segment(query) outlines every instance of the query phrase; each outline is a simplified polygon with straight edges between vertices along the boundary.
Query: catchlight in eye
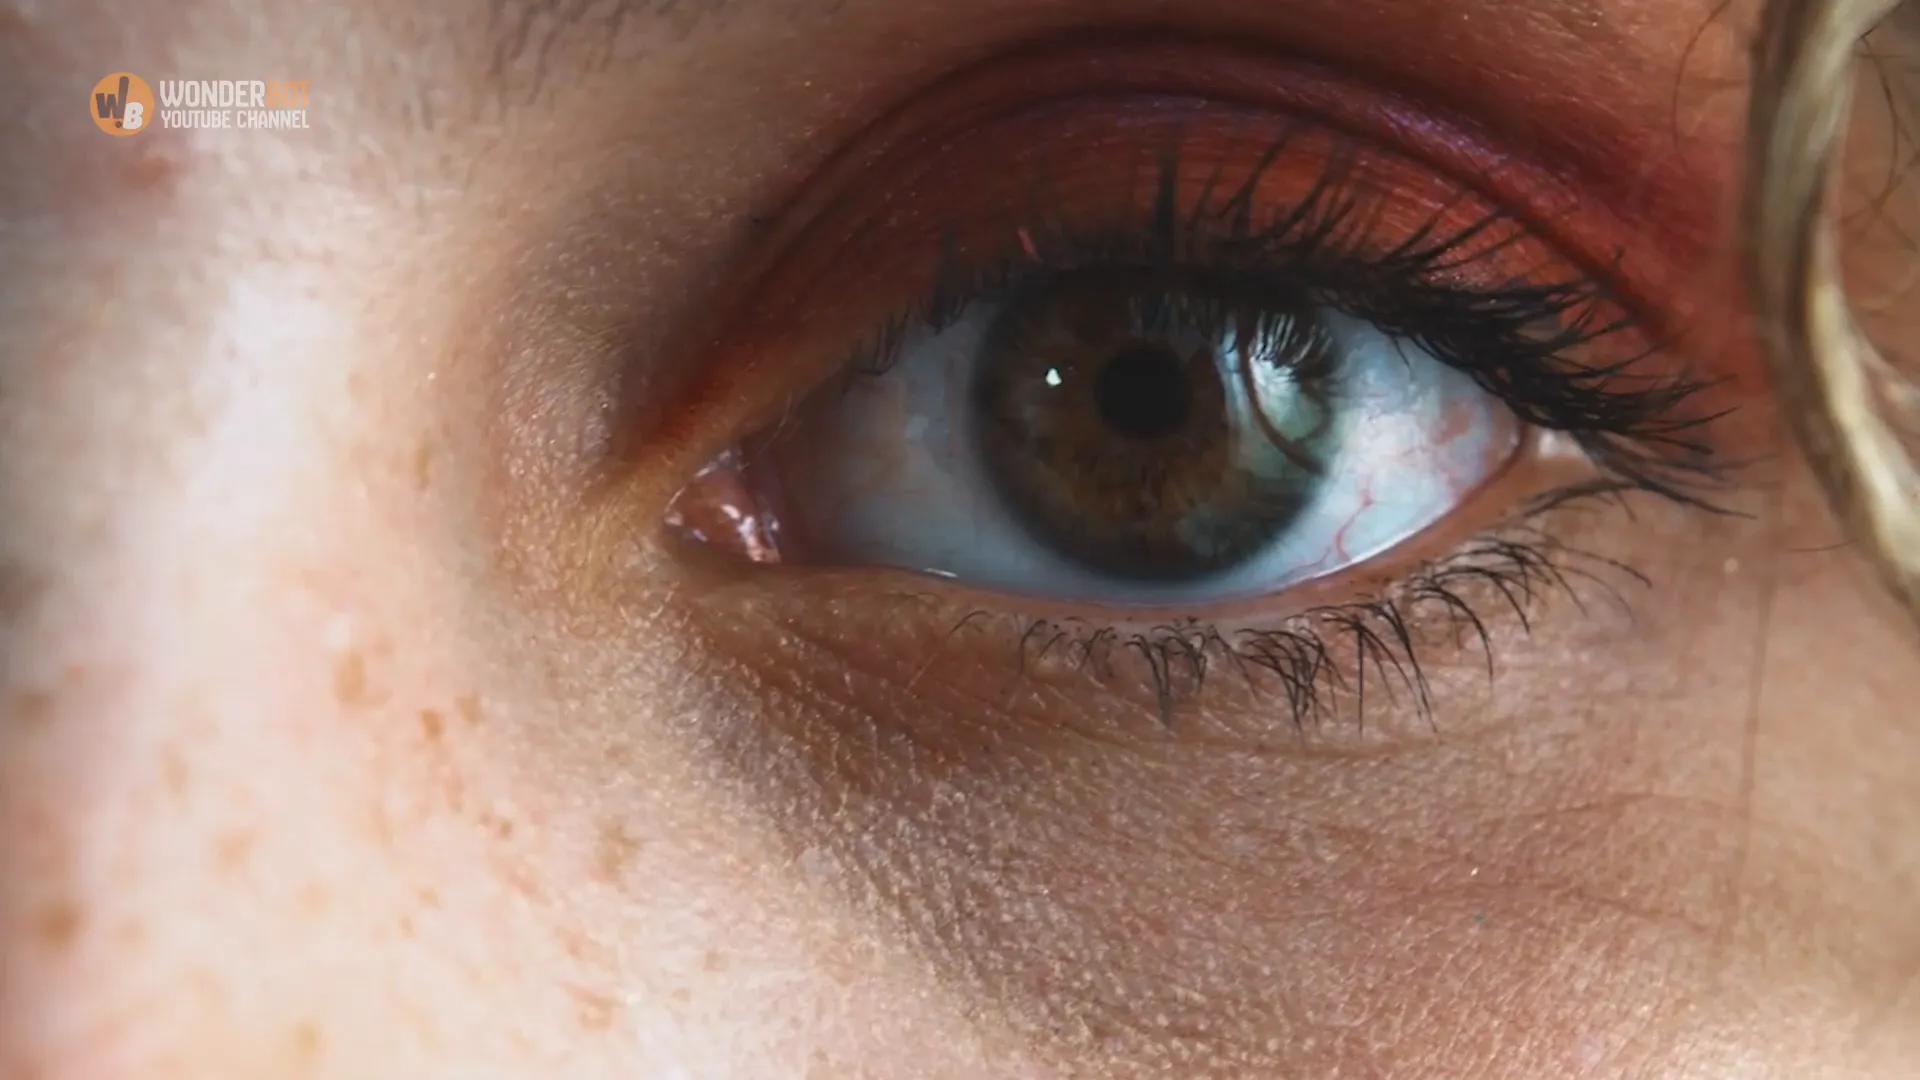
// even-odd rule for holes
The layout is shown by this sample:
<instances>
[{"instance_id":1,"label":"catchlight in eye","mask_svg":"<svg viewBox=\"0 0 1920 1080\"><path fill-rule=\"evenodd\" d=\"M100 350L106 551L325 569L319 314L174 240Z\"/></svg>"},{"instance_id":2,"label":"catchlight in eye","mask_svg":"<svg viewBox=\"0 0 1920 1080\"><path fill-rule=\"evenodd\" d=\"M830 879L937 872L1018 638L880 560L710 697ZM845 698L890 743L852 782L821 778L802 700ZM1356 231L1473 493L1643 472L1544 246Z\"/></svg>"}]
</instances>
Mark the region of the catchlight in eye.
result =
<instances>
[{"instance_id":1,"label":"catchlight in eye","mask_svg":"<svg viewBox=\"0 0 1920 1080\"><path fill-rule=\"evenodd\" d=\"M1301 297L1258 299L1222 295L1204 282L1093 271L1067 275L1003 303L976 305L945 329L912 334L886 372L829 388L745 450L745 487L778 494L782 560L823 565L880 565L930 572L999 590L1103 603L1184 603L1257 595L1328 573L1386 550L1442 517L1514 454L1520 427L1495 398L1409 343Z\"/></svg>"}]
</instances>

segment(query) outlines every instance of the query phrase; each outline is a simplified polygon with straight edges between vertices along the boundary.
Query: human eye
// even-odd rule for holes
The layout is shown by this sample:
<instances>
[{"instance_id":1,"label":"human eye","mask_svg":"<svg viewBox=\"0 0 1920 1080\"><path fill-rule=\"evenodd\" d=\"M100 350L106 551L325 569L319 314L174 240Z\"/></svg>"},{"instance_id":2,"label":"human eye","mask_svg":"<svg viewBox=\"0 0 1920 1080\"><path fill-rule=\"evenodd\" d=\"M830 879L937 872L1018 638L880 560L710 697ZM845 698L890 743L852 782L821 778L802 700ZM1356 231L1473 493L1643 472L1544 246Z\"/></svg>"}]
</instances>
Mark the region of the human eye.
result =
<instances>
[{"instance_id":1,"label":"human eye","mask_svg":"<svg viewBox=\"0 0 1920 1080\"><path fill-rule=\"evenodd\" d=\"M1666 349L1669 327L1633 293L1621 251L1600 251L1580 209L1545 198L1526 169L1473 153L1439 165L1351 104L1331 118L1306 107L1266 109L1162 88L1093 105L1051 102L987 120L901 136L808 205L805 222L757 280L738 341L762 372L780 352L813 388L788 386L700 470L666 515L675 535L779 574L848 588L854 570L880 574L898 599L940 597L968 633L1007 631L1020 670L1063 664L1166 712L1226 667L1282 696L1296 724L1341 708L1363 718L1368 679L1430 710L1427 663L1477 652L1491 665L1495 638L1554 598L1629 607L1641 572L1579 542L1583 524L1645 496L1698 510L1718 510L1730 469L1711 432L1728 403L1713 381Z\"/></svg>"}]
</instances>

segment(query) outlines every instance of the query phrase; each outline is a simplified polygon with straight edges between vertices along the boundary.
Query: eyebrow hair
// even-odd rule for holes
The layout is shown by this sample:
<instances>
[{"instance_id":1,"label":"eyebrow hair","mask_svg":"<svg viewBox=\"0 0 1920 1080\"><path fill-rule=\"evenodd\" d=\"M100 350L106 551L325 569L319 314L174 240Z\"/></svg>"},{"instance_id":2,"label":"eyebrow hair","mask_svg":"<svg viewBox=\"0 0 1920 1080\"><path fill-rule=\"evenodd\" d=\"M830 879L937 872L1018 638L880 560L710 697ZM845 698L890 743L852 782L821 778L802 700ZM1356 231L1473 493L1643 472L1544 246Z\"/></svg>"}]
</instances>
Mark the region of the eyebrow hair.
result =
<instances>
[{"instance_id":1,"label":"eyebrow hair","mask_svg":"<svg viewBox=\"0 0 1920 1080\"><path fill-rule=\"evenodd\" d=\"M733 6L733 0L489 0L487 19L487 68L490 78L506 90L514 70L531 66L528 96L537 94L545 75L548 57L563 40L573 35L590 32L602 41L601 54L603 61L612 59L621 40L629 35L657 31L664 23L672 40L679 41L689 37L714 16Z\"/></svg>"}]
</instances>

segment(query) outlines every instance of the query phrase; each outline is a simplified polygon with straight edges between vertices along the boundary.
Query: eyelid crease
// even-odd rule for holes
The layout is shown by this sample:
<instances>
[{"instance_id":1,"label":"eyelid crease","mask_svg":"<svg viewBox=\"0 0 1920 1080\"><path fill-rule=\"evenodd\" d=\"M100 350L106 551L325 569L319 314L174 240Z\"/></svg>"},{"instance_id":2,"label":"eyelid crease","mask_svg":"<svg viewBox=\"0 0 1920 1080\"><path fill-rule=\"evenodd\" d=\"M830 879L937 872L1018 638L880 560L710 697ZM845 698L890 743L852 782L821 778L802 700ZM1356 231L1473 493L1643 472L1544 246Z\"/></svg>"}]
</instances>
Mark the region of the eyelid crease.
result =
<instances>
[{"instance_id":1,"label":"eyelid crease","mask_svg":"<svg viewBox=\"0 0 1920 1080\"><path fill-rule=\"evenodd\" d=\"M997 58L941 78L862 129L762 218L774 223L760 232L768 258L834 208L861 177L1024 112L1085 106L1091 115L1083 126L1098 126L1102 100L1205 102L1216 108L1301 119L1413 162L1513 214L1592 272L1604 272L1633 237L1657 232L1662 241L1635 256L1672 264L1675 278L1719 245L1729 173L1668 172L1682 168L1670 155L1640 153L1639 139L1614 131L1604 115L1582 119L1580 148L1619 144L1617 152L1582 153L1578 161L1528 154L1538 147L1512 148L1466 113L1353 77L1307 57L1245 43L1121 32L1028 42ZM1631 205L1614 208L1613 197L1630 189L1637 194ZM744 268L749 282L770 265ZM1649 176L1656 157L1663 175Z\"/></svg>"},{"instance_id":2,"label":"eyelid crease","mask_svg":"<svg viewBox=\"0 0 1920 1080\"><path fill-rule=\"evenodd\" d=\"M1606 209L1606 190L1568 168L1504 150L1458 113L1444 113L1299 59L1239 44L1161 40L1097 40L1032 47L947 77L867 126L769 215L688 342L701 354L670 417L636 437L637 447L669 471L688 476L747 426L773 418L791 402L782 385L820 378L844 360L822 344L873 309L868 290L906 302L899 288L916 273L932 274L935 257L917 269L892 262L899 254L854 251L849 233L880 204L896 219L914 214L912 188L937 182L927 157L972 148L978 159L1012 167L1021 161L1021 130L1028 144L1070 143L1091 155L1111 152L1145 118L1201 115L1271 128L1289 123L1339 137L1409 179L1401 194L1425 190L1499 209L1539 238L1561 263L1607 281L1609 293L1665 341L1688 340L1689 360L1710 377L1698 400L1750 397L1760 376L1739 317L1720 318L1718 286L1696 287L1691 253L1706 243L1702 215L1681 201L1668 216L1625 221ZM883 276L879 280L849 281L840 275L863 260ZM1712 339L1698 344L1690 337L1699 313L1711 314ZM921 242L937 248L942 229L926 228ZM979 168L963 163L949 170L974 178Z\"/></svg>"}]
</instances>

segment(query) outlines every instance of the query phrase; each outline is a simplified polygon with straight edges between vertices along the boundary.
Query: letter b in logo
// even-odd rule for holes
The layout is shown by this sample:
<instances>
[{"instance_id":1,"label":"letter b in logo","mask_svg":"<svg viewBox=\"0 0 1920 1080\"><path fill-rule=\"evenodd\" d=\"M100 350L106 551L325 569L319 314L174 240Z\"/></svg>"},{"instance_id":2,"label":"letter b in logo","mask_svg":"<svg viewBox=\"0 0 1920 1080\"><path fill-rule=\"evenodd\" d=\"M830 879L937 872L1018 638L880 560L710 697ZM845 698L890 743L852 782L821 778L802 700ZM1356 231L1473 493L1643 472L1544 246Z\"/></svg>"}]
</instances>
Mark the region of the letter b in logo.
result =
<instances>
[{"instance_id":1,"label":"letter b in logo","mask_svg":"<svg viewBox=\"0 0 1920 1080\"><path fill-rule=\"evenodd\" d=\"M97 127L108 135L122 136L137 134L146 128L154 106L153 94L147 83L138 76L125 72L118 72L99 80L92 89L91 114Z\"/></svg>"}]
</instances>

